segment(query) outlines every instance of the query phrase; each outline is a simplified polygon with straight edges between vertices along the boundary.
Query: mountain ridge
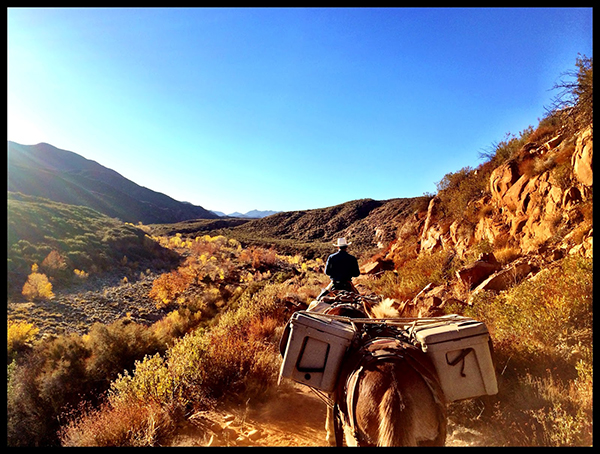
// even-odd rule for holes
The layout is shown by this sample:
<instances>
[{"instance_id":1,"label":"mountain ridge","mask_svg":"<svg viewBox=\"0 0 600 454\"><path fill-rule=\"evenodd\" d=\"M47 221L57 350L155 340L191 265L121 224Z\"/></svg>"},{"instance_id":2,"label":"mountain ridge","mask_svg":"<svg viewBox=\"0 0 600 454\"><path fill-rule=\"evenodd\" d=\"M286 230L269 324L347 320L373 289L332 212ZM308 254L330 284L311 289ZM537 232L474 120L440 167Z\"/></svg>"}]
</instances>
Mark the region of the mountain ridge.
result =
<instances>
[{"instance_id":1,"label":"mountain ridge","mask_svg":"<svg viewBox=\"0 0 600 454\"><path fill-rule=\"evenodd\" d=\"M215 210L209 210L217 215L223 217L235 217L255 219L260 218L266 217L275 214L279 213L282 211L266 210L260 210L254 209L245 213L235 212L227 214L223 212Z\"/></svg>"},{"instance_id":2,"label":"mountain ridge","mask_svg":"<svg viewBox=\"0 0 600 454\"><path fill-rule=\"evenodd\" d=\"M178 201L164 194L139 185L113 170L73 152L60 149L44 142L34 145L23 145L8 140L8 191L46 198L58 202L75 205L87 206L101 213L132 223L142 222L143 224L176 222L191 219L215 219L219 216L200 206Z\"/></svg>"}]
</instances>

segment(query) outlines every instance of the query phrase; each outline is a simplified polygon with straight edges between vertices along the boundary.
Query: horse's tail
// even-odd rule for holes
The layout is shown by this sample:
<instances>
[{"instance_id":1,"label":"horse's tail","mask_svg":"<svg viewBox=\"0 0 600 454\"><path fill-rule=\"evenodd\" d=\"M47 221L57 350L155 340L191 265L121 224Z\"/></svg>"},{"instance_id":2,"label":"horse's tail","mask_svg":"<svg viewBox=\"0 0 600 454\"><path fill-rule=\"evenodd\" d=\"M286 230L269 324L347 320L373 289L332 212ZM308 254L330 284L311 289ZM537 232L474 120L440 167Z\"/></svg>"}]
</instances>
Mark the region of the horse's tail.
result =
<instances>
[{"instance_id":1,"label":"horse's tail","mask_svg":"<svg viewBox=\"0 0 600 454\"><path fill-rule=\"evenodd\" d=\"M398 412L410 413L406 405L410 405L403 397L396 380L392 380L391 385L385 392L380 402L379 409L379 427L378 446L415 446L415 440L411 435L413 432L412 427L413 421L412 417L398 417Z\"/></svg>"}]
</instances>

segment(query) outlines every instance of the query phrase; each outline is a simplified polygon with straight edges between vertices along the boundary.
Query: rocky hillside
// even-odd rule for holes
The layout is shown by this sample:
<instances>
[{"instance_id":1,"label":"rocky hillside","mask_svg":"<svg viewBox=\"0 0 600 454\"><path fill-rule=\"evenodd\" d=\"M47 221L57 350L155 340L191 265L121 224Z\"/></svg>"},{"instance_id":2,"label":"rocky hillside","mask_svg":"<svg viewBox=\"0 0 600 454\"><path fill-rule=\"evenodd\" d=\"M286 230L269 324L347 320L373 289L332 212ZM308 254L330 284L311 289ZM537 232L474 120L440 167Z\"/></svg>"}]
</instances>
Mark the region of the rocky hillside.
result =
<instances>
[{"instance_id":1,"label":"rocky hillside","mask_svg":"<svg viewBox=\"0 0 600 454\"><path fill-rule=\"evenodd\" d=\"M166 223L198 218L213 219L219 216L201 207L175 200L168 196L138 185L112 170L72 152L60 149L45 143L34 145L24 145L8 141L8 191L19 192L28 195L47 198L56 202L89 207L105 215L133 223Z\"/></svg>"},{"instance_id":2,"label":"rocky hillside","mask_svg":"<svg viewBox=\"0 0 600 454\"><path fill-rule=\"evenodd\" d=\"M446 303L454 302L469 290L469 299L480 290L502 291L568 255L579 255L593 259L593 128L588 127L573 135L560 129L542 140L529 140L514 150L510 158L490 170L486 163L476 170L469 169L460 175L462 186L457 184L441 190L430 202L426 210L416 212L397 225L397 236L379 256L362 267L365 273L376 274L391 263L399 274L407 259L444 252L448 260L454 263L455 275L443 285L427 287L412 300L403 302L405 313L411 312L415 315L434 315ZM485 179L486 186L459 211L448 209L448 203L455 203L461 191L465 192L486 168L489 176ZM540 137L540 128L524 138ZM456 191L449 200L444 191Z\"/></svg>"},{"instance_id":3,"label":"rocky hillside","mask_svg":"<svg viewBox=\"0 0 600 454\"><path fill-rule=\"evenodd\" d=\"M593 150L593 136L591 127L567 140L560 134L541 144L529 142L523 146L515 156L493 170L489 180L489 194L471 203L482 207L480 219L475 223L441 218L437 209L440 198L434 198L430 203L421 235L420 251L432 252L440 248L452 249L461 254L474 244L481 241L487 241L491 244L512 247L519 254L549 253L560 256L570 252L575 245L584 249L583 254L591 254L592 230L591 220L592 208L593 178L592 158ZM577 238L577 233L585 236Z\"/></svg>"}]
</instances>

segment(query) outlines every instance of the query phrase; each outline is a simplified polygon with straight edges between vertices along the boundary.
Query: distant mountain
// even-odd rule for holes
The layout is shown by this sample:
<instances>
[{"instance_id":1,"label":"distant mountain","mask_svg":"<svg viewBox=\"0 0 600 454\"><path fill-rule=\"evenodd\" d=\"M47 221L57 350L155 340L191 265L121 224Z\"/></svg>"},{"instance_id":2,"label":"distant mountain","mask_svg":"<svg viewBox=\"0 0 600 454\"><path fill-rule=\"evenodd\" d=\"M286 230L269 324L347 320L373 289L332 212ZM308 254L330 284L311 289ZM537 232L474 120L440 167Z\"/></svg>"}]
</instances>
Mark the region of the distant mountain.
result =
<instances>
[{"instance_id":1,"label":"distant mountain","mask_svg":"<svg viewBox=\"0 0 600 454\"><path fill-rule=\"evenodd\" d=\"M8 140L8 191L19 192L28 195L43 197L57 202L88 207L108 216L118 218L125 222L150 224L159 223L169 223L192 219L214 219L220 217L202 207L178 201L166 195L138 185L112 170L70 151L62 150L46 143L34 145L22 145Z\"/></svg>"},{"instance_id":2,"label":"distant mountain","mask_svg":"<svg viewBox=\"0 0 600 454\"><path fill-rule=\"evenodd\" d=\"M275 214L279 213L279 211L266 210L260 211L262 210L252 210L244 214L243 217L252 218L262 218Z\"/></svg>"},{"instance_id":3,"label":"distant mountain","mask_svg":"<svg viewBox=\"0 0 600 454\"><path fill-rule=\"evenodd\" d=\"M252 210L246 213L235 212L228 214L219 211L213 210L211 211L219 216L224 217L224 216L242 218L247 218L251 219L262 218L275 214L280 213L280 211L264 210L263 211L257 210Z\"/></svg>"}]
</instances>

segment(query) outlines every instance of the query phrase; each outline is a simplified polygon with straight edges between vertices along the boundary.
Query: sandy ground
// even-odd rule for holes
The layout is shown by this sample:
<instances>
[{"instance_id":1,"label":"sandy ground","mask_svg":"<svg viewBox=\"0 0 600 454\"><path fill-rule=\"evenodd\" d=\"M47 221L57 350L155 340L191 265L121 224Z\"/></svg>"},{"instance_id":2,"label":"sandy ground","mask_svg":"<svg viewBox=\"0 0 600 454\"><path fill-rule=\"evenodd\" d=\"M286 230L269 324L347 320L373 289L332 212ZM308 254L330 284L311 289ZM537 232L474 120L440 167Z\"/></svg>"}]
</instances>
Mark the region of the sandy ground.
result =
<instances>
[{"instance_id":1,"label":"sandy ground","mask_svg":"<svg viewBox=\"0 0 600 454\"><path fill-rule=\"evenodd\" d=\"M266 402L252 406L212 410L198 413L192 416L187 424L181 427L169 446L285 446L310 447L327 446L325 426L326 414L326 406L308 387L297 384L290 384L285 390ZM449 420L446 446L486 446L484 437L481 433L464 427Z\"/></svg>"},{"instance_id":2,"label":"sandy ground","mask_svg":"<svg viewBox=\"0 0 600 454\"><path fill-rule=\"evenodd\" d=\"M294 384L268 401L254 406L201 412L191 417L188 424L181 428L172 441L171 446L326 446L325 433L326 405L306 387Z\"/></svg>"}]
</instances>

